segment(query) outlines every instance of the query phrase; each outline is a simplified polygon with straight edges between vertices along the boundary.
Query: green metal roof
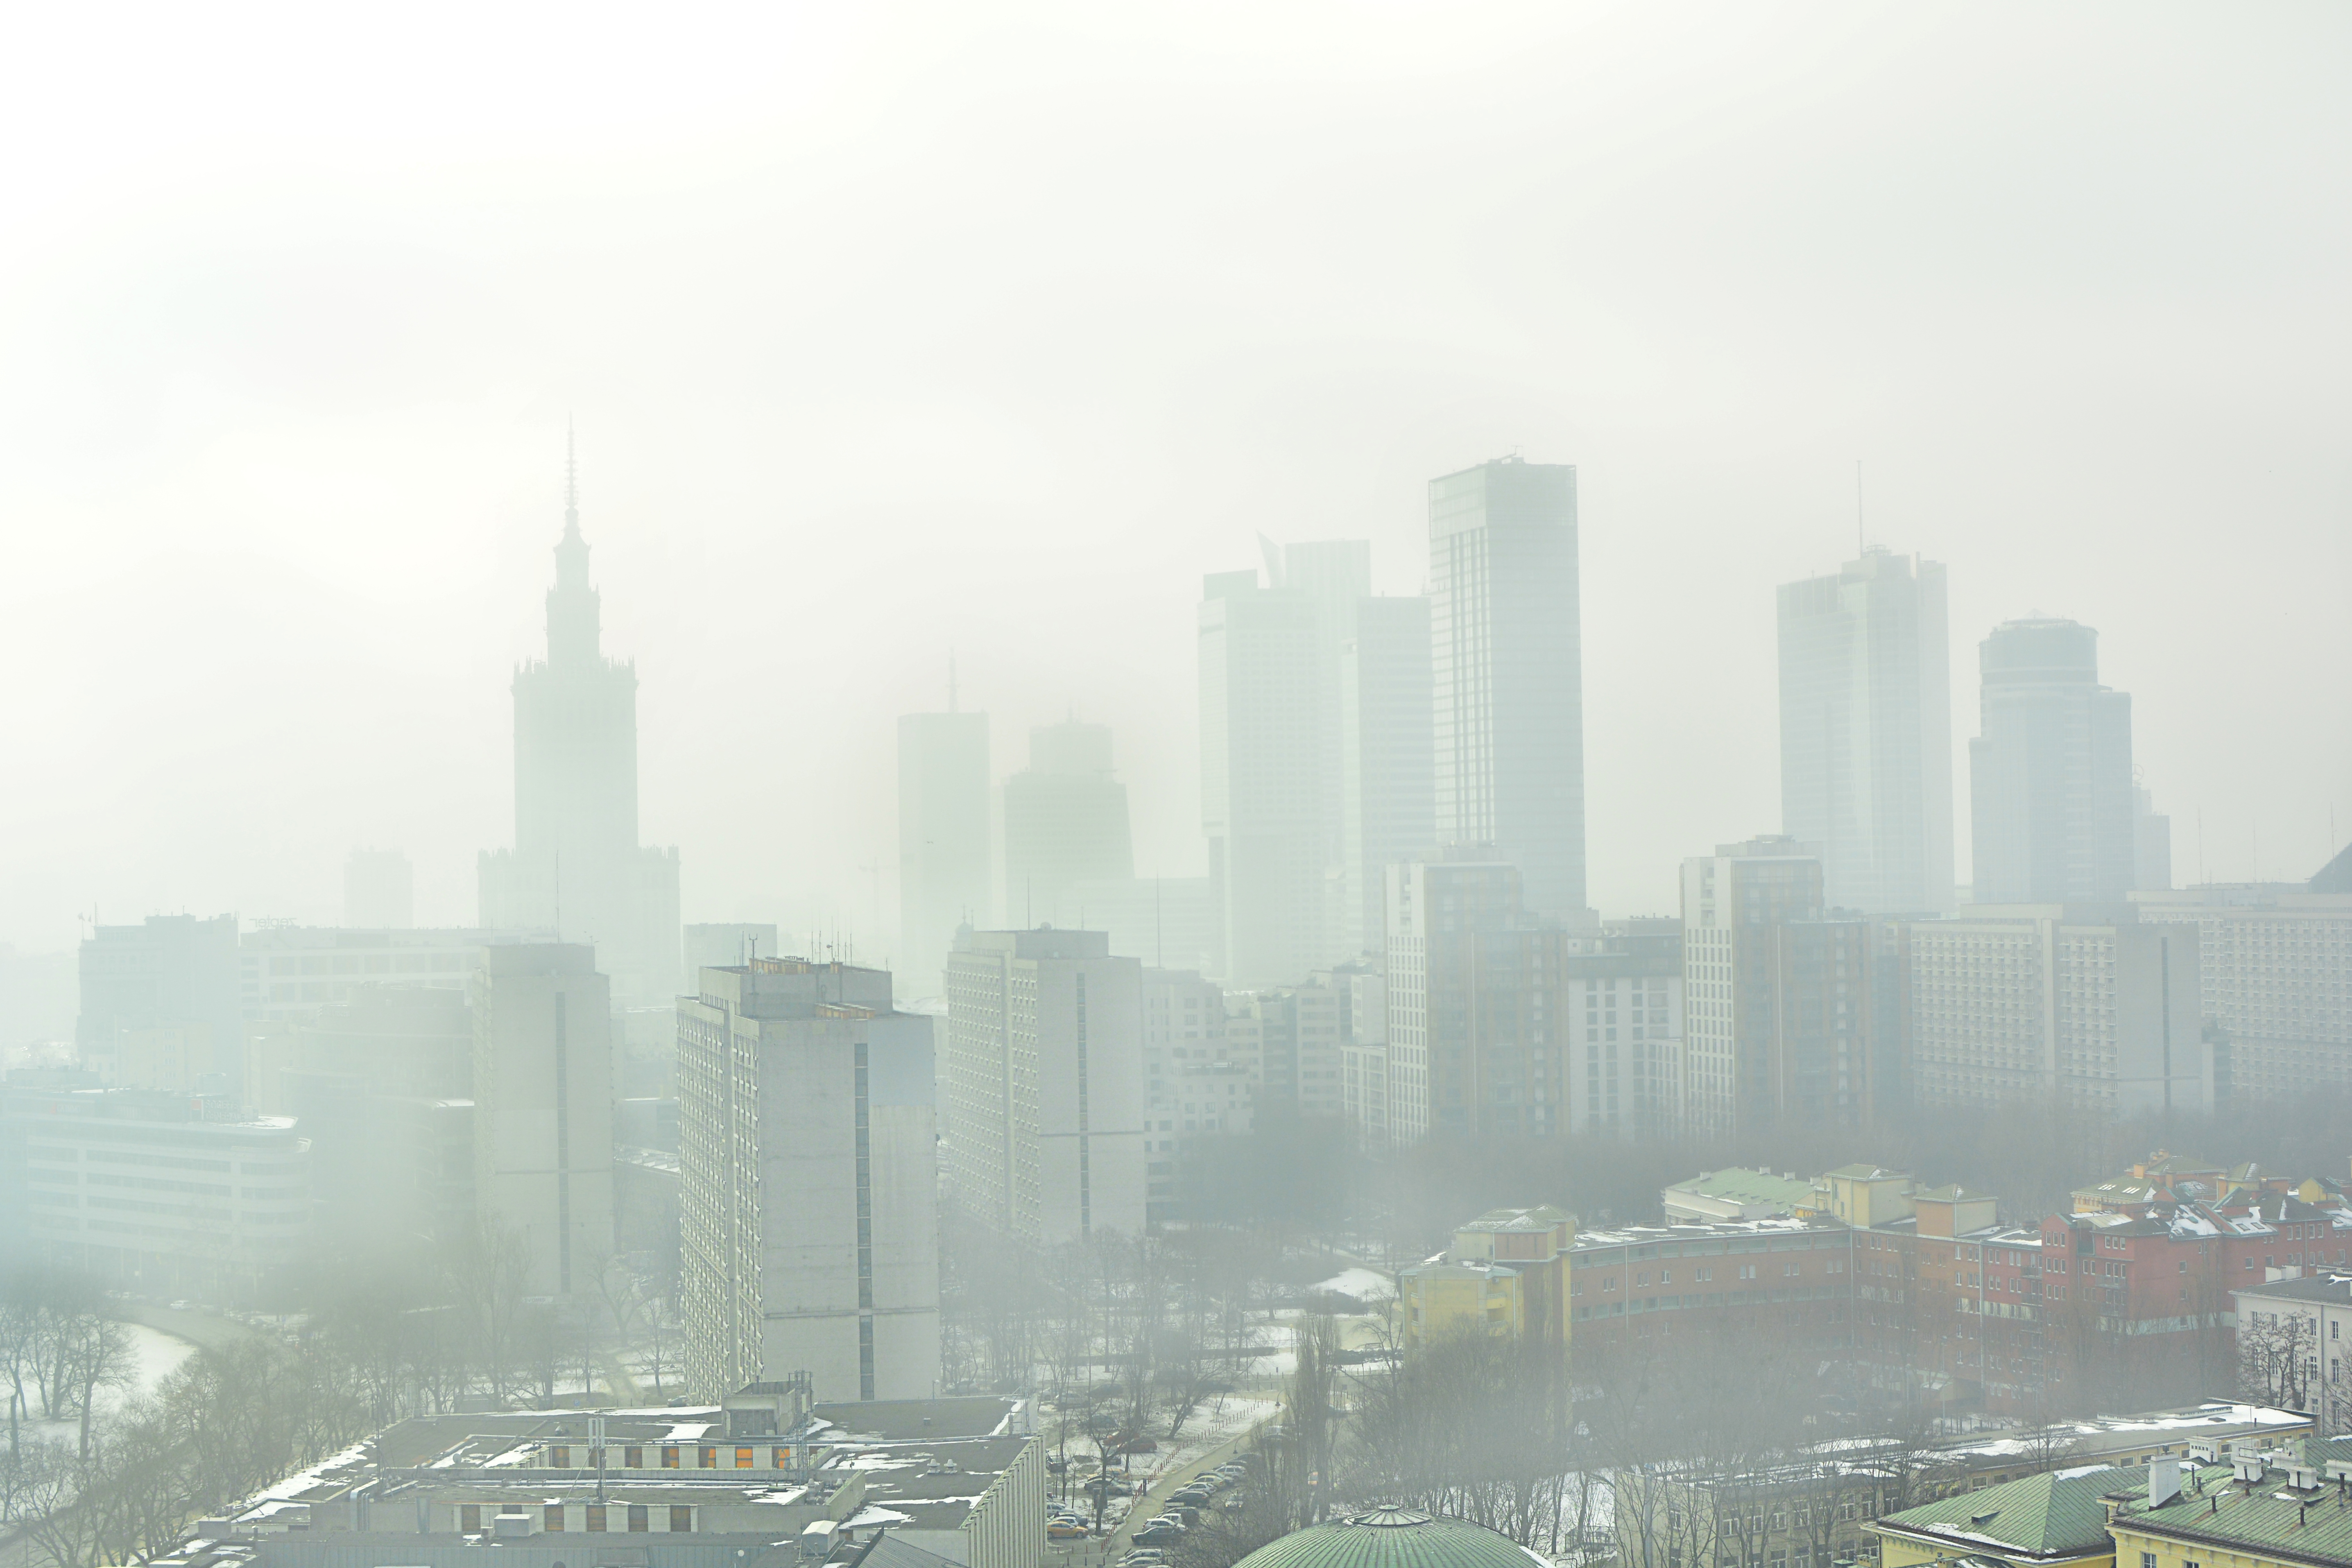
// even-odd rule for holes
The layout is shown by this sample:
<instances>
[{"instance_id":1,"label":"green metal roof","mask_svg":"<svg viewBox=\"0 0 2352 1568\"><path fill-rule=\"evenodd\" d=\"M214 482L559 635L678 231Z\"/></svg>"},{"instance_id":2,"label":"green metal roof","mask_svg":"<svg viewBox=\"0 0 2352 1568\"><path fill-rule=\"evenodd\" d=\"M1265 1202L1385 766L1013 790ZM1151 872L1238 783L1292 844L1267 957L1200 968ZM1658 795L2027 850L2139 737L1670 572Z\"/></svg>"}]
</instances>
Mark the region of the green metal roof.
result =
<instances>
[{"instance_id":1,"label":"green metal roof","mask_svg":"<svg viewBox=\"0 0 2352 1568\"><path fill-rule=\"evenodd\" d=\"M2047 1473L1947 1498L1886 1516L1878 1521L1878 1528L2022 1556L2059 1559L2108 1552L2113 1548L2105 1531L2106 1512L2102 1498L2118 1487L2118 1467L2103 1467L2089 1472L2063 1477Z\"/></svg>"},{"instance_id":2,"label":"green metal roof","mask_svg":"<svg viewBox=\"0 0 2352 1568\"><path fill-rule=\"evenodd\" d=\"M1502 1534L1459 1520L1440 1519L1407 1510L1383 1509L1303 1530L1266 1544L1241 1560L1240 1568L1536 1568L1529 1553Z\"/></svg>"},{"instance_id":3,"label":"green metal roof","mask_svg":"<svg viewBox=\"0 0 2352 1568\"><path fill-rule=\"evenodd\" d=\"M2198 1467L2179 1498L2155 1510L2147 1507L2144 1488L2137 1498L2123 1502L2115 1512L2116 1526L2252 1554L2309 1562L2352 1564L2352 1507L2346 1504L2337 1482L2326 1482L2315 1490L2297 1492L2287 1489L2284 1471L2271 1468L2263 1481L2251 1487L2233 1482L2231 1464ZM2340 1451L2346 1440L2308 1445L2314 1465L2329 1458L2352 1457Z\"/></svg>"},{"instance_id":4,"label":"green metal roof","mask_svg":"<svg viewBox=\"0 0 2352 1568\"><path fill-rule=\"evenodd\" d=\"M1884 1180L1907 1177L1910 1173L1864 1163L1856 1163L1843 1166L1827 1173L1826 1176L1862 1180Z\"/></svg>"}]
</instances>

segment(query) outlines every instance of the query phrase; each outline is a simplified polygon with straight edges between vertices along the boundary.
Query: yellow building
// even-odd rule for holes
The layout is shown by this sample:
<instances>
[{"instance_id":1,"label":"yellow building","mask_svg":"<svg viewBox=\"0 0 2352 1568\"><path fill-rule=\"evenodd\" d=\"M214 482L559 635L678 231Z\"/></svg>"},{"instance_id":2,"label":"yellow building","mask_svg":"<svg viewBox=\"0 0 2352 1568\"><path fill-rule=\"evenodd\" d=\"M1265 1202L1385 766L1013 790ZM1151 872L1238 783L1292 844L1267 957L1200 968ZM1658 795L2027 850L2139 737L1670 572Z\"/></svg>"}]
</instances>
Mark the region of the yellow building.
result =
<instances>
[{"instance_id":1,"label":"yellow building","mask_svg":"<svg viewBox=\"0 0 2352 1568\"><path fill-rule=\"evenodd\" d=\"M1455 1230L1453 1246L1439 1257L1400 1271L1398 1284L1401 1341L1407 1354L1433 1341L1474 1326L1515 1339L1538 1339L1559 1346L1564 1357L1569 1339L1570 1250L1576 1233L1572 1217L1555 1207L1492 1210Z\"/></svg>"},{"instance_id":2,"label":"yellow building","mask_svg":"<svg viewBox=\"0 0 2352 1568\"><path fill-rule=\"evenodd\" d=\"M2352 1568L2352 1436L2324 1439L2314 1436L2266 1452L2242 1444L2233 1457L2215 1455L2213 1463L2192 1463L2183 1475L2174 1461L2151 1465L2147 1485L2113 1499L2107 1527L2122 1568Z\"/></svg>"},{"instance_id":3,"label":"yellow building","mask_svg":"<svg viewBox=\"0 0 2352 1568\"><path fill-rule=\"evenodd\" d=\"M1933 1563L1953 1568L2114 1568L2116 1549L2107 1535L2105 1497L2139 1472L2125 1467L2105 1467L2082 1474L2044 1473L1977 1490L1964 1491L1882 1518L1867 1527L1880 1540L1880 1568L1926 1568Z\"/></svg>"}]
</instances>

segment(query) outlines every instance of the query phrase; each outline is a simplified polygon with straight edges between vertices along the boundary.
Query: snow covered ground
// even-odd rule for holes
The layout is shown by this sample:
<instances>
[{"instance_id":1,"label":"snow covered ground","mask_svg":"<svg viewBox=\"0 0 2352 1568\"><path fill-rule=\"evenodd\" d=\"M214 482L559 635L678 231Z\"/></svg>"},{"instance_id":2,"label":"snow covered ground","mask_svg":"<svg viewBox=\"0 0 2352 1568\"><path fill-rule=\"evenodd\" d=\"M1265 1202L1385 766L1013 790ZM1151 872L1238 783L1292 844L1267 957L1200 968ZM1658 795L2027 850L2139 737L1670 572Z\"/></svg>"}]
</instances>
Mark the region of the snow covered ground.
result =
<instances>
[{"instance_id":1,"label":"snow covered ground","mask_svg":"<svg viewBox=\"0 0 2352 1568\"><path fill-rule=\"evenodd\" d=\"M97 1405L100 1417L131 1399L152 1393L161 1382L196 1352L190 1342L140 1324L126 1324L132 1342L136 1370L126 1386L100 1390ZM39 1437L72 1441L78 1439L79 1416L26 1422L26 1433ZM28 1402L38 1397L28 1387Z\"/></svg>"},{"instance_id":2,"label":"snow covered ground","mask_svg":"<svg viewBox=\"0 0 2352 1568\"><path fill-rule=\"evenodd\" d=\"M1351 1267L1315 1286L1314 1289L1349 1296L1370 1307L1391 1300L1396 1297L1393 1283L1388 1277L1371 1269L1360 1267Z\"/></svg>"}]
</instances>

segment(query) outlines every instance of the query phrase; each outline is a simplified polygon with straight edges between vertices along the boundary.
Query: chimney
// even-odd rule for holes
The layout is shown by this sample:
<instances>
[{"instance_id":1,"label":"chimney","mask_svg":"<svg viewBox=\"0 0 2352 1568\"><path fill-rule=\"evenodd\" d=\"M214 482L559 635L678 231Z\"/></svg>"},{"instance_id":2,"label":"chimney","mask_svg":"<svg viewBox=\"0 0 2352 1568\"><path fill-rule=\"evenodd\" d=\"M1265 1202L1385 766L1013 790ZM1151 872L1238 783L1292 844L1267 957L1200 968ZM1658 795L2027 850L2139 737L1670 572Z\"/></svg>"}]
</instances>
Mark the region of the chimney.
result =
<instances>
[{"instance_id":1,"label":"chimney","mask_svg":"<svg viewBox=\"0 0 2352 1568\"><path fill-rule=\"evenodd\" d=\"M2147 1507L2151 1510L2160 1508L2179 1497L2181 1489L2180 1461L2175 1458L2151 1458L2147 1467Z\"/></svg>"}]
</instances>

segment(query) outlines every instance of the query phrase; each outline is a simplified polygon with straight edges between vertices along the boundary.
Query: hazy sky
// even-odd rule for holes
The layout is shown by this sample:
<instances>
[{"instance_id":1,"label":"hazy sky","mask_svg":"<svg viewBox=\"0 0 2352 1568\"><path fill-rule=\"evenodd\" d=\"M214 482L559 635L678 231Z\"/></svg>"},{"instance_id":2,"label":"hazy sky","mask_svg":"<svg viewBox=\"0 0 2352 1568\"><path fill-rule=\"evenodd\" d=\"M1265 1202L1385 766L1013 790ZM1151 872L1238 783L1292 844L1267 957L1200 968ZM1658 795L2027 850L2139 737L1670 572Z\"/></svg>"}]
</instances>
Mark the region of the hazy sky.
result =
<instances>
[{"instance_id":1,"label":"hazy sky","mask_svg":"<svg viewBox=\"0 0 2352 1568\"><path fill-rule=\"evenodd\" d=\"M1975 733L1975 644L1997 620L2039 609L2098 626L2104 677L2134 695L2137 758L2175 828L2179 871L2240 876L2307 875L2352 826L2352 13L2340 5L1320 5L531 7L53 6L19 10L0 62L0 654L7 669L0 940L59 948L93 907L110 922L164 910L335 920L348 848L398 845L417 863L421 921L471 921L475 850L511 841L510 666L541 649L568 414L579 421L583 512L613 648L638 664L644 837L682 847L687 919L842 919L869 931L892 905L894 716L942 702L951 645L968 703L995 716L998 773L1021 765L1028 727L1071 710L1114 724L1143 871L1199 870L1193 612L1201 573L1253 564L1255 539L1370 538L1383 592L1423 586L1425 479L1510 449L1580 468L1592 896L1606 914L1670 910L1677 858L1779 824L1771 588L1853 553L1857 458L1871 540L1949 563L1958 741Z\"/></svg>"}]
</instances>

